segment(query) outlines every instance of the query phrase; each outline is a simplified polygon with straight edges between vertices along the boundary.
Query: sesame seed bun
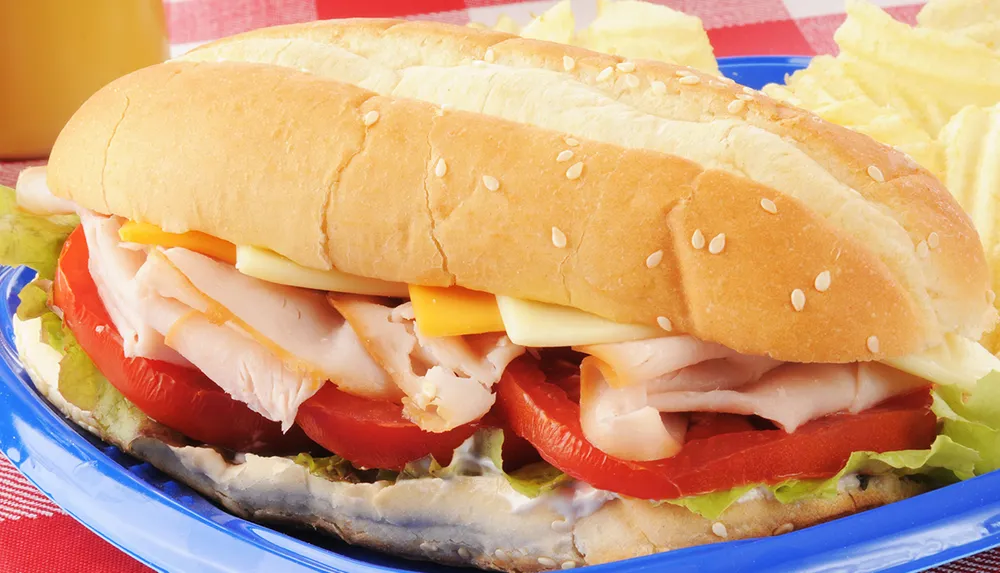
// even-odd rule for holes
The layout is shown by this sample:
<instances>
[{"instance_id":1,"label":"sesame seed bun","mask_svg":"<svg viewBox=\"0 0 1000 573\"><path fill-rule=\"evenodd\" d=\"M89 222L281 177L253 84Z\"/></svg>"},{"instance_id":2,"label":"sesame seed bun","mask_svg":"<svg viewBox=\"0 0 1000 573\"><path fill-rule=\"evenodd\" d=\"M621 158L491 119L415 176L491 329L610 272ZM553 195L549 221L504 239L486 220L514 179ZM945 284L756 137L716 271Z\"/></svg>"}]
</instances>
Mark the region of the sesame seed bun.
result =
<instances>
[{"instance_id":1,"label":"sesame seed bun","mask_svg":"<svg viewBox=\"0 0 1000 573\"><path fill-rule=\"evenodd\" d=\"M52 152L49 180L55 194L98 211L156 224L170 231L199 230L231 241L273 249L303 265L416 284L452 285L575 307L616 321L656 325L663 316L673 329L744 352L798 362L847 362L899 356L934 346L950 331L975 339L996 320L988 299L989 276L980 240L968 217L933 176L887 146L720 78L664 63L638 61L619 69L622 58L488 31L422 22L345 19L260 30L209 44L176 61L147 68L110 84L87 102L64 129Z\"/></svg>"},{"instance_id":2,"label":"sesame seed bun","mask_svg":"<svg viewBox=\"0 0 1000 573\"><path fill-rule=\"evenodd\" d=\"M409 479L396 482L353 483L323 479L287 458L248 455L239 464L211 448L191 445L181 436L153 422L119 429L112 435L100 429L91 412L82 411L65 400L58 390L59 354L40 341L40 319L22 322L14 317L14 331L19 354L38 391L74 423L174 477L235 514L259 522L314 529L354 544L405 557L451 565L466 565L511 572L531 572L563 569L626 559L689 546L788 533L812 525L917 495L924 487L889 473L869 479L865 489L854 488L827 499L810 499L786 505L764 497L734 505L713 522L678 506L617 498L596 507L591 514L569 522L549 503L525 503L502 476Z\"/></svg>"}]
</instances>

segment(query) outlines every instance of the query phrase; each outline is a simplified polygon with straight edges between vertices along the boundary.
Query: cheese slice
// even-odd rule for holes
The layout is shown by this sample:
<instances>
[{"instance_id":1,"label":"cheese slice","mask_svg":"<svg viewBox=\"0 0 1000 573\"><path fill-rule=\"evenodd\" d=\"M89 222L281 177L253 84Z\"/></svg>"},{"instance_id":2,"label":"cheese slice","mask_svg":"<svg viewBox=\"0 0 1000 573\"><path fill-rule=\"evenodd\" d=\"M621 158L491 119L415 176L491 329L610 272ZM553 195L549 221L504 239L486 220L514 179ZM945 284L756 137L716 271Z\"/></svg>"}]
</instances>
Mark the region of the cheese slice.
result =
<instances>
[{"instance_id":1,"label":"cheese slice","mask_svg":"<svg viewBox=\"0 0 1000 573\"><path fill-rule=\"evenodd\" d=\"M235 265L237 257L235 245L227 241L196 231L191 231L183 233L169 233L152 224L128 221L119 228L119 237L124 242L163 247L165 248L178 247L188 249Z\"/></svg>"},{"instance_id":2,"label":"cheese slice","mask_svg":"<svg viewBox=\"0 0 1000 573\"><path fill-rule=\"evenodd\" d=\"M344 273L335 269L329 270L312 269L300 265L272 251L249 246L238 246L236 250L235 263L236 269L245 275L273 283L318 290L368 295L396 297L406 297L408 292L406 284L386 281Z\"/></svg>"},{"instance_id":3,"label":"cheese slice","mask_svg":"<svg viewBox=\"0 0 1000 573\"><path fill-rule=\"evenodd\" d=\"M884 363L895 368L941 385L953 385L971 390L979 379L994 371L1000 371L1000 360L977 342L954 334L946 334L944 344L921 353L885 360Z\"/></svg>"},{"instance_id":4,"label":"cheese slice","mask_svg":"<svg viewBox=\"0 0 1000 573\"><path fill-rule=\"evenodd\" d=\"M665 336L664 330L654 326L618 323L589 313L568 307L501 296L497 296L496 300L509 338L516 344L531 347L553 347L587 345L630 341Z\"/></svg>"},{"instance_id":5,"label":"cheese slice","mask_svg":"<svg viewBox=\"0 0 1000 573\"><path fill-rule=\"evenodd\" d=\"M444 336L454 336L505 331L505 325L497 305L496 297L492 294L459 287L434 287L410 285L409 292L417 326L422 334L435 337Z\"/></svg>"}]
</instances>

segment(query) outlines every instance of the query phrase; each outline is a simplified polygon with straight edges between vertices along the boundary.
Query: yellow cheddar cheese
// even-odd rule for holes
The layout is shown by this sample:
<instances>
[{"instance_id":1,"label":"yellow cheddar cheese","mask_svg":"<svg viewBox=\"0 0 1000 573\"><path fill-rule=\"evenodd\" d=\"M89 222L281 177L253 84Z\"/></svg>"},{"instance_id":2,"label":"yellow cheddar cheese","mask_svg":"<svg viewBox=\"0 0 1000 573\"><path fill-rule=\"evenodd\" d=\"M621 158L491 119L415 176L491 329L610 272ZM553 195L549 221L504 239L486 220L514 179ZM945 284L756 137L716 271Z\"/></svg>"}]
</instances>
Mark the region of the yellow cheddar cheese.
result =
<instances>
[{"instance_id":1,"label":"yellow cheddar cheese","mask_svg":"<svg viewBox=\"0 0 1000 573\"><path fill-rule=\"evenodd\" d=\"M409 292L414 311L416 323L422 333L428 336L453 336L505 331L505 326L493 294L457 287L433 287L410 285Z\"/></svg>"},{"instance_id":2,"label":"yellow cheddar cheese","mask_svg":"<svg viewBox=\"0 0 1000 573\"><path fill-rule=\"evenodd\" d=\"M177 247L188 249L223 261L232 264L236 264L236 246L230 242L199 232L193 231L182 233L169 233L152 224L127 221L119 230L120 239L125 242L164 247L168 248Z\"/></svg>"}]
</instances>

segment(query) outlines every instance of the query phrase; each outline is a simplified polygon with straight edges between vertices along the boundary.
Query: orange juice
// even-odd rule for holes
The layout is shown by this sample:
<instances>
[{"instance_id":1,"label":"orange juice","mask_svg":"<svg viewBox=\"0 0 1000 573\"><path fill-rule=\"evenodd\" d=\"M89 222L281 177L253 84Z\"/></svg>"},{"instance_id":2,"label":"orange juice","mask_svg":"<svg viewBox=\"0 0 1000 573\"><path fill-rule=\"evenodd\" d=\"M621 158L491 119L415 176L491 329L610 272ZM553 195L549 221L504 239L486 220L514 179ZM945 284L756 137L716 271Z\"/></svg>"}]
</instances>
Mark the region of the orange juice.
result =
<instances>
[{"instance_id":1,"label":"orange juice","mask_svg":"<svg viewBox=\"0 0 1000 573\"><path fill-rule=\"evenodd\" d=\"M43 157L47 155L59 131L73 113L88 97L110 81L137 69L165 60L169 51L163 7L161 0L0 0L0 159Z\"/></svg>"}]
</instances>

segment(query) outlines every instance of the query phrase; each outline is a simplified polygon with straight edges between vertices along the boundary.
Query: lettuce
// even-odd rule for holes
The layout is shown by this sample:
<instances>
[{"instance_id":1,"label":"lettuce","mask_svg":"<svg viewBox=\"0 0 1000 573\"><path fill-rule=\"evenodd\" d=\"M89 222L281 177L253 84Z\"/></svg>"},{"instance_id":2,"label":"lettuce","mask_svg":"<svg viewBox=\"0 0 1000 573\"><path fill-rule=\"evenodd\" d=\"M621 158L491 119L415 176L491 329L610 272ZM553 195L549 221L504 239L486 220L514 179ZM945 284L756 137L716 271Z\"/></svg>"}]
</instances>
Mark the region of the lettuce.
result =
<instances>
[{"instance_id":1,"label":"lettuce","mask_svg":"<svg viewBox=\"0 0 1000 573\"><path fill-rule=\"evenodd\" d=\"M50 281L38 278L25 286L19 294L20 302L16 314L20 320L41 319L42 341L61 354L58 388L60 394L70 403L85 411L91 412L95 421L106 437L121 444L138 434L142 428L151 428L156 424L122 395L99 371L96 366L79 344L70 330L48 305Z\"/></svg>"},{"instance_id":2,"label":"lettuce","mask_svg":"<svg viewBox=\"0 0 1000 573\"><path fill-rule=\"evenodd\" d=\"M939 419L939 435L929 449L900 451L882 453L855 452L837 475L825 480L790 480L774 485L753 485L667 501L684 507L709 519L716 519L741 496L755 487L765 488L781 503L790 503L812 497L831 497L837 494L837 483L844 476L851 473L878 474L891 471L899 475L922 475L939 484L945 484L974 477L1000 468L1000 373L993 372L978 381L970 393L957 386L936 386L932 393L933 399L932 410Z\"/></svg>"},{"instance_id":3,"label":"lettuce","mask_svg":"<svg viewBox=\"0 0 1000 573\"><path fill-rule=\"evenodd\" d=\"M456 449L448 466L442 466L431 456L409 463L400 474L400 479L409 479L431 477L446 479L457 476L502 475L514 490L528 497L533 498L552 490L571 479L566 474L545 462L539 462L525 466L509 473L503 470L502 449L504 438L503 430L494 428L479 431Z\"/></svg>"},{"instance_id":4,"label":"lettuce","mask_svg":"<svg viewBox=\"0 0 1000 573\"><path fill-rule=\"evenodd\" d=\"M75 215L39 216L24 211L17 206L15 190L0 185L0 265L13 266L23 265L34 269L42 279L53 279L59 255L63 244L69 235L79 224L79 218Z\"/></svg>"}]
</instances>

